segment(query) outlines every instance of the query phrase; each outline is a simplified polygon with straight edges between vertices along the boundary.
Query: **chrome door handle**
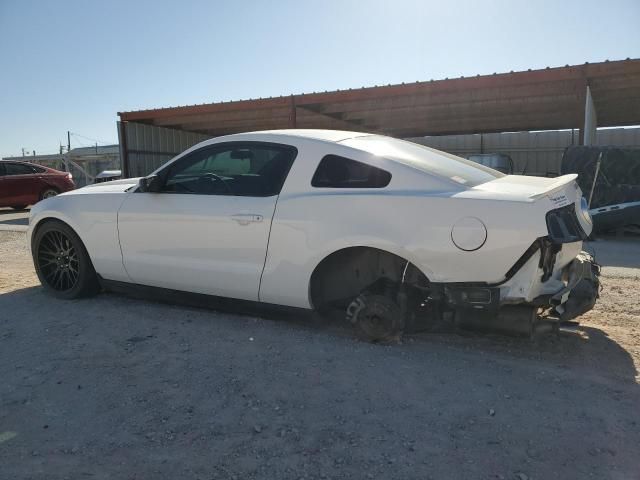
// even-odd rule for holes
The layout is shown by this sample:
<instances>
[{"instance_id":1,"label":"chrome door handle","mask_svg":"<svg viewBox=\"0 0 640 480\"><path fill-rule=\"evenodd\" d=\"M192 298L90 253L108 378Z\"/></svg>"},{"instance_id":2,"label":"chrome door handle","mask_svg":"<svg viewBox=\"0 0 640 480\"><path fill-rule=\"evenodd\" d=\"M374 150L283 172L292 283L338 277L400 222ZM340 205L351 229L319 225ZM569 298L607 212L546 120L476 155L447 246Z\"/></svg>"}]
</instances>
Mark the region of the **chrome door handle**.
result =
<instances>
[{"instance_id":1,"label":"chrome door handle","mask_svg":"<svg viewBox=\"0 0 640 480\"><path fill-rule=\"evenodd\" d=\"M232 220L236 221L241 225L247 225L250 223L257 223L262 222L264 216L256 214L235 214L231 216Z\"/></svg>"}]
</instances>

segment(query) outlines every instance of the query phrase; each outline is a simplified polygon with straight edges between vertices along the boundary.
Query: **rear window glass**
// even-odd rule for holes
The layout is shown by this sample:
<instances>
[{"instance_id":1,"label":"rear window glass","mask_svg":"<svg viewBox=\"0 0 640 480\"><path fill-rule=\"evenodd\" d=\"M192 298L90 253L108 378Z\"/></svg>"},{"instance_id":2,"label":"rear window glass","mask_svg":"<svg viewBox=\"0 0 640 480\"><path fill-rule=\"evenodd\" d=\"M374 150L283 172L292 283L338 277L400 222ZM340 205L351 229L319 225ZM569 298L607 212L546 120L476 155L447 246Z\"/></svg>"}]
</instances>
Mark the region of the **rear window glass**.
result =
<instances>
[{"instance_id":1,"label":"rear window glass","mask_svg":"<svg viewBox=\"0 0 640 480\"><path fill-rule=\"evenodd\" d=\"M335 188L382 188L387 186L391 179L391 174L385 170L377 168L367 164L336 155L327 155L321 161L312 179L311 183L313 187Z\"/></svg>"},{"instance_id":2,"label":"rear window glass","mask_svg":"<svg viewBox=\"0 0 640 480\"><path fill-rule=\"evenodd\" d=\"M504 174L490 168L462 158L415 143L376 135L351 138L343 141L345 145L382 157L397 161L423 171L444 177L451 181L467 187L472 187L504 176Z\"/></svg>"}]
</instances>

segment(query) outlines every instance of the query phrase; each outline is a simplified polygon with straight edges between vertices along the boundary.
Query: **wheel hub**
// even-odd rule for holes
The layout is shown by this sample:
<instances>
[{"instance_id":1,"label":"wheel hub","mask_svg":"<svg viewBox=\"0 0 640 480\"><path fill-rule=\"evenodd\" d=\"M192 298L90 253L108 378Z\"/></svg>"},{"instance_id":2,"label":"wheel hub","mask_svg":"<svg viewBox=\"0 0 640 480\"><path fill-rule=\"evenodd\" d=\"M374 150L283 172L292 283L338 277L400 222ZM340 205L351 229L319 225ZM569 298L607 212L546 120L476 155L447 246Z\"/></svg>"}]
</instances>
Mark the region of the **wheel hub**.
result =
<instances>
[{"instance_id":1,"label":"wheel hub","mask_svg":"<svg viewBox=\"0 0 640 480\"><path fill-rule=\"evenodd\" d=\"M69 268L69 265L70 259L69 255L61 254L57 256L57 264L58 268L67 269Z\"/></svg>"},{"instance_id":2,"label":"wheel hub","mask_svg":"<svg viewBox=\"0 0 640 480\"><path fill-rule=\"evenodd\" d=\"M389 298L384 296L363 294L357 298L355 302L356 306L351 313L353 315L350 319L352 323L356 324L362 333L372 341L390 341L398 337L401 333L404 326L404 319L401 311L398 305Z\"/></svg>"}]
</instances>

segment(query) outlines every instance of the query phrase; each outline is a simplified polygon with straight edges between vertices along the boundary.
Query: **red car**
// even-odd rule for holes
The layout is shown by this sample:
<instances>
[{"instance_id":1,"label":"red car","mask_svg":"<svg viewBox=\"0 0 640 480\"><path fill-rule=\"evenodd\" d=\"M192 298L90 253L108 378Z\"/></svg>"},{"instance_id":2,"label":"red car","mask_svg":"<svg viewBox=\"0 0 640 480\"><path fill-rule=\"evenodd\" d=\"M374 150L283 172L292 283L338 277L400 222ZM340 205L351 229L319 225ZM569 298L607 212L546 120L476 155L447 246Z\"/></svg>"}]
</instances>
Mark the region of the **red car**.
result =
<instances>
[{"instance_id":1,"label":"red car","mask_svg":"<svg viewBox=\"0 0 640 480\"><path fill-rule=\"evenodd\" d=\"M0 207L11 207L15 209L22 209L41 200L76 188L71 174L46 167L25 162L5 161L0 161Z\"/></svg>"}]
</instances>

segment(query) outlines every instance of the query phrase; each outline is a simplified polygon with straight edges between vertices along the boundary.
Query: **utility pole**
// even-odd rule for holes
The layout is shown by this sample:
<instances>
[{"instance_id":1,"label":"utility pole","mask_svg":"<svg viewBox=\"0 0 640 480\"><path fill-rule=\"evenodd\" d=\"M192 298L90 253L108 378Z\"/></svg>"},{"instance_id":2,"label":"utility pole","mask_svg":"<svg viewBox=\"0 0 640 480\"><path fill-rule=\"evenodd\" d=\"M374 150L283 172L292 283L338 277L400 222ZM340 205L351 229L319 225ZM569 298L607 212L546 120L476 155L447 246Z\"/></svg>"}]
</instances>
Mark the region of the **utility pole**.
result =
<instances>
[{"instance_id":1,"label":"utility pole","mask_svg":"<svg viewBox=\"0 0 640 480\"><path fill-rule=\"evenodd\" d=\"M67 140L68 138L67 151L69 154L70 150L70 131L67 131Z\"/></svg>"},{"instance_id":2,"label":"utility pole","mask_svg":"<svg viewBox=\"0 0 640 480\"><path fill-rule=\"evenodd\" d=\"M25 154L25 149L26 148L22 147L22 155L24 158Z\"/></svg>"}]
</instances>

